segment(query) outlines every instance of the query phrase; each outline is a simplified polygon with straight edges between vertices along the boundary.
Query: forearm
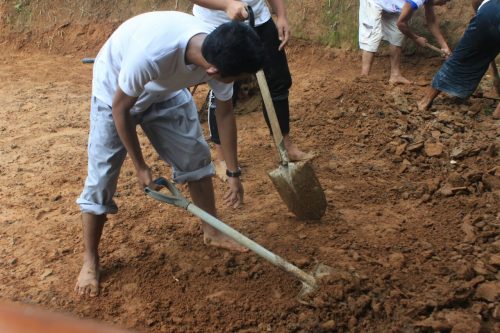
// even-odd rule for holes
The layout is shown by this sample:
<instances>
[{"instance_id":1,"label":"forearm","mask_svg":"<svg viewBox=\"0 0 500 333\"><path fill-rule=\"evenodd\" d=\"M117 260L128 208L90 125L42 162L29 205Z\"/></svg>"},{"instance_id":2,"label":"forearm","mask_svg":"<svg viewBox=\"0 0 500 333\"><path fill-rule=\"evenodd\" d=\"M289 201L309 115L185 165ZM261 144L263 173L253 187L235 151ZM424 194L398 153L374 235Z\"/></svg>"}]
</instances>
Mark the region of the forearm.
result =
<instances>
[{"instance_id":1,"label":"forearm","mask_svg":"<svg viewBox=\"0 0 500 333\"><path fill-rule=\"evenodd\" d=\"M115 124L118 134L130 157L136 169L140 169L146 165L141 151L139 142L136 130L131 117L129 113L125 110L115 109L113 106L113 116Z\"/></svg>"},{"instance_id":2,"label":"forearm","mask_svg":"<svg viewBox=\"0 0 500 333\"><path fill-rule=\"evenodd\" d=\"M282 17L286 18L287 16L286 8L285 4L283 0L269 0L269 5L270 5L272 10L277 16L278 17Z\"/></svg>"},{"instance_id":3,"label":"forearm","mask_svg":"<svg viewBox=\"0 0 500 333\"><path fill-rule=\"evenodd\" d=\"M429 29L436 40L441 47L442 48L444 48L448 47L447 43L441 31L438 23L436 22L430 25L429 24Z\"/></svg>"},{"instance_id":4,"label":"forearm","mask_svg":"<svg viewBox=\"0 0 500 333\"><path fill-rule=\"evenodd\" d=\"M136 169L142 168L146 165L141 151L135 125L130 114L130 110L138 98L128 96L119 88L113 100L112 109L112 113L116 129L119 136Z\"/></svg>"},{"instance_id":5,"label":"forearm","mask_svg":"<svg viewBox=\"0 0 500 333\"><path fill-rule=\"evenodd\" d=\"M397 25L400 31L408 38L414 41L419 37L419 36L414 33L413 32L410 27L407 21L398 21Z\"/></svg>"},{"instance_id":6,"label":"forearm","mask_svg":"<svg viewBox=\"0 0 500 333\"><path fill-rule=\"evenodd\" d=\"M236 171L238 167L237 150L237 134L236 123L233 111L231 100L224 102L217 100L217 115L216 120L219 131L219 135L224 158L228 169L232 171Z\"/></svg>"},{"instance_id":7,"label":"forearm","mask_svg":"<svg viewBox=\"0 0 500 333\"><path fill-rule=\"evenodd\" d=\"M424 9L425 7L425 12L426 22L429 30L432 34L441 47L442 48L448 48L448 46L444 37L440 29L439 22L439 21L436 15L435 16L434 7L430 3L426 3Z\"/></svg>"}]
</instances>

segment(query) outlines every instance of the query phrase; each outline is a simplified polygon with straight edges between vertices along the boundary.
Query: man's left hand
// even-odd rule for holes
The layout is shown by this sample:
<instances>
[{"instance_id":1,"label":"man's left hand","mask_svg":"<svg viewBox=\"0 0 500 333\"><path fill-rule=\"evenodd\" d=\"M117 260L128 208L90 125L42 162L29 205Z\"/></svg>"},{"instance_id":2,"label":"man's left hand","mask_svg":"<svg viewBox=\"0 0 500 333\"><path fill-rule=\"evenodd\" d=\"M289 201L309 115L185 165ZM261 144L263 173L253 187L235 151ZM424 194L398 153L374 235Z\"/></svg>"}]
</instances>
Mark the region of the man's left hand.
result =
<instances>
[{"instance_id":1,"label":"man's left hand","mask_svg":"<svg viewBox=\"0 0 500 333\"><path fill-rule=\"evenodd\" d=\"M228 183L229 189L226 193L224 197L224 203L226 206L230 206L234 208L238 208L239 207L243 204L243 199L244 191L239 177L228 177Z\"/></svg>"},{"instance_id":2,"label":"man's left hand","mask_svg":"<svg viewBox=\"0 0 500 333\"><path fill-rule=\"evenodd\" d=\"M278 17L276 23L277 28L280 42L281 42L278 49L281 51L289 41L291 34L290 25L289 27L288 19L285 17Z\"/></svg>"}]
</instances>

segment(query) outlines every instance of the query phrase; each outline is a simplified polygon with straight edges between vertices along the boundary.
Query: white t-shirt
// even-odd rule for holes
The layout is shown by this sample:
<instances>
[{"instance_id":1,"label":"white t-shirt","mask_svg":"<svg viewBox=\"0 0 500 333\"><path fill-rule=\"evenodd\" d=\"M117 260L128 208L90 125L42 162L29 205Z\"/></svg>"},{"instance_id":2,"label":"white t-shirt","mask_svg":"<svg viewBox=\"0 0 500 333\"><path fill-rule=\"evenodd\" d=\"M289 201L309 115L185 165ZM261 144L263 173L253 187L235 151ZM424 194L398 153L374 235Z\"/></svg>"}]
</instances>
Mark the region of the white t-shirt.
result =
<instances>
[{"instance_id":1,"label":"white t-shirt","mask_svg":"<svg viewBox=\"0 0 500 333\"><path fill-rule=\"evenodd\" d=\"M197 5L193 5L193 15L201 19L213 27L213 29L222 24L230 20L225 11L208 9L204 7ZM266 4L264 0L240 0L243 2L252 7L254 13L256 26L262 25L271 19L271 15L269 9Z\"/></svg>"},{"instance_id":2,"label":"white t-shirt","mask_svg":"<svg viewBox=\"0 0 500 333\"><path fill-rule=\"evenodd\" d=\"M183 13L170 11L159 11L138 15L124 22L109 38L99 52L94 62L92 94L108 105L112 105L112 101L118 86L129 96L139 97L131 112L139 112L144 111L154 103L167 100L178 94L180 90L202 82L208 83L218 99L225 101L232 97L232 84L226 84L212 79L202 67L185 64L185 53L188 42L194 36L201 33L210 33L211 27L191 15Z\"/></svg>"},{"instance_id":3,"label":"white t-shirt","mask_svg":"<svg viewBox=\"0 0 500 333\"><path fill-rule=\"evenodd\" d=\"M400 13L403 7L403 6L406 2L410 4L414 10L415 10L421 7L427 0L375 0L375 1L384 11L392 13Z\"/></svg>"}]
</instances>

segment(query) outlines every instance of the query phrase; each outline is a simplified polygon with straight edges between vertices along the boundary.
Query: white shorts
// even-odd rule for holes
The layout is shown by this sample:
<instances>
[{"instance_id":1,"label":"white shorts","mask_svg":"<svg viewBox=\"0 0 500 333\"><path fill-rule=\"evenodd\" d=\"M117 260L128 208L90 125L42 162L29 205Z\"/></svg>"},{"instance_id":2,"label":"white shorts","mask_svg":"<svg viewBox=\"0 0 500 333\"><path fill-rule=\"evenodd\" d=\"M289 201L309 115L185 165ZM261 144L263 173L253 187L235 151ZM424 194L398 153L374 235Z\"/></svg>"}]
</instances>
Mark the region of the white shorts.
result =
<instances>
[{"instance_id":1,"label":"white shorts","mask_svg":"<svg viewBox=\"0 0 500 333\"><path fill-rule=\"evenodd\" d=\"M134 122L141 127L151 143L162 159L171 165L173 170L173 180L178 183L198 180L215 174L208 145L204 138L200 124L196 107L190 93L185 89L180 93L166 101L151 105L146 111L132 115ZM82 212L98 215L116 213L118 209L113 199L116 190L119 173L127 152L118 135L112 115L111 107L95 97L92 96L90 128L88 147L88 174L82 193L76 201Z\"/></svg>"},{"instance_id":2,"label":"white shorts","mask_svg":"<svg viewBox=\"0 0 500 333\"><path fill-rule=\"evenodd\" d=\"M402 46L404 35L397 26L397 21L399 17L399 13L392 13L386 12L373 0L360 0L359 19L359 43L360 49L371 52L376 52L382 39L388 41L391 45Z\"/></svg>"}]
</instances>

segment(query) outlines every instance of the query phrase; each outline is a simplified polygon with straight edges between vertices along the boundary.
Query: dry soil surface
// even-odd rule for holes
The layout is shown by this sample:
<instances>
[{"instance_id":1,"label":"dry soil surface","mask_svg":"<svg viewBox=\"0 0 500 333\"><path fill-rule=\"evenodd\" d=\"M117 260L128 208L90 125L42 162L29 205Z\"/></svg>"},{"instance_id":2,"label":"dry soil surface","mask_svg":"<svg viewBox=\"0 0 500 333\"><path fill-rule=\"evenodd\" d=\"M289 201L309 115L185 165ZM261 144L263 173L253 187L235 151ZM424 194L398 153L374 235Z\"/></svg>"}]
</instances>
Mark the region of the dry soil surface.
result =
<instances>
[{"instance_id":1,"label":"dry soil surface","mask_svg":"<svg viewBox=\"0 0 500 333\"><path fill-rule=\"evenodd\" d=\"M82 239L79 209L75 203L86 177L86 142L88 133L91 67L79 61L88 54L59 55L6 50L0 54L0 298L25 303L148 332L488 332L499 331L500 304L499 165L498 153L500 128L490 115L496 103L493 99L475 98L462 105L448 98L438 98L430 112L419 112L415 106L442 60L438 58L406 58L403 71L419 85L388 86L388 57L378 57L372 81L356 79L360 60L357 53L346 53L295 40L288 50L294 85L291 93L292 135L301 148L317 153L313 165L328 199L328 209L321 222L297 221L280 199L266 173L277 166L278 158L260 111L238 115L240 157L246 194L244 207L235 210L221 206L225 184L214 178L220 219L307 271L320 262L333 267L333 273L321 280L320 290L303 304L296 301L301 282L252 254L235 254L203 245L198 219L186 212L146 197L138 187L130 160L125 163L115 198L121 210L106 224L101 245L103 271L101 297L83 300L72 292L81 263ZM169 170L141 134L145 156L157 175L171 175ZM201 106L207 89L201 86L194 95ZM493 97L488 77L483 83L483 93Z\"/></svg>"}]
</instances>

